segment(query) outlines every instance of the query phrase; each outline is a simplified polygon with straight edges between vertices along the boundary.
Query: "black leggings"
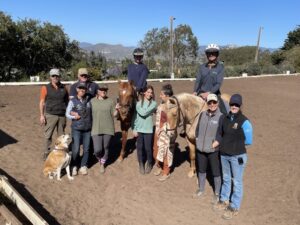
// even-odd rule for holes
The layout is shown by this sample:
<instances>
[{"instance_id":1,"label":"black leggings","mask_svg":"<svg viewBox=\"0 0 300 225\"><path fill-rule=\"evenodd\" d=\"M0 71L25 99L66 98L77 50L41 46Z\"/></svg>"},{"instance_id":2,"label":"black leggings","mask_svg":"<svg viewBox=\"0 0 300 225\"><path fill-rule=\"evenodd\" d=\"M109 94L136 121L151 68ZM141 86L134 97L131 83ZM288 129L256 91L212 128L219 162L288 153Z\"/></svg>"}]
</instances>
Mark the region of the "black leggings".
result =
<instances>
[{"instance_id":1,"label":"black leggings","mask_svg":"<svg viewBox=\"0 0 300 225\"><path fill-rule=\"evenodd\" d=\"M202 173L206 173L208 161L210 165L213 177L217 177L221 175L220 167L219 152L219 151L208 153L201 152L197 150L196 156L197 160L197 164L198 172Z\"/></svg>"},{"instance_id":2,"label":"black leggings","mask_svg":"<svg viewBox=\"0 0 300 225\"><path fill-rule=\"evenodd\" d=\"M148 162L151 166L153 162L152 143L153 133L140 133L139 131L138 135L137 140L137 154L139 163L144 163L145 161L149 161ZM145 159L144 161L144 156L146 156L146 160Z\"/></svg>"}]
</instances>

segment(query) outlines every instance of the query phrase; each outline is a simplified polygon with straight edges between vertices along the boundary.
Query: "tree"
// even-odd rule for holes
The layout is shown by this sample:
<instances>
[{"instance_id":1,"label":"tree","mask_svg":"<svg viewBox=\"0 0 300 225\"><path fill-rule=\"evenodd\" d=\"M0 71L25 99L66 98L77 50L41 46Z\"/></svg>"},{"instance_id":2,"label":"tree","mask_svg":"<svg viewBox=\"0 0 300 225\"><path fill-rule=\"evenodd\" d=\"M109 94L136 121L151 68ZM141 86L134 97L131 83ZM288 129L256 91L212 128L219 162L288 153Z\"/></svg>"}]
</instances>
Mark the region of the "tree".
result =
<instances>
[{"instance_id":1,"label":"tree","mask_svg":"<svg viewBox=\"0 0 300 225\"><path fill-rule=\"evenodd\" d=\"M289 50L296 46L299 46L300 44L300 25L298 25L296 29L288 33L288 36L284 43L284 47L283 45L282 50Z\"/></svg>"},{"instance_id":2,"label":"tree","mask_svg":"<svg viewBox=\"0 0 300 225\"><path fill-rule=\"evenodd\" d=\"M187 25L178 25L174 31L174 37L175 35L173 46L174 51L175 67L179 66L179 64L187 63L187 61L191 61L197 57L198 49L199 48L197 38L193 34L191 27ZM163 59L168 60L170 53L169 49L170 47L170 32L168 28L165 27L161 28L155 28L147 32L144 38L140 43L141 47L146 50L146 56L152 59L148 61L150 62L154 59Z\"/></svg>"}]
</instances>

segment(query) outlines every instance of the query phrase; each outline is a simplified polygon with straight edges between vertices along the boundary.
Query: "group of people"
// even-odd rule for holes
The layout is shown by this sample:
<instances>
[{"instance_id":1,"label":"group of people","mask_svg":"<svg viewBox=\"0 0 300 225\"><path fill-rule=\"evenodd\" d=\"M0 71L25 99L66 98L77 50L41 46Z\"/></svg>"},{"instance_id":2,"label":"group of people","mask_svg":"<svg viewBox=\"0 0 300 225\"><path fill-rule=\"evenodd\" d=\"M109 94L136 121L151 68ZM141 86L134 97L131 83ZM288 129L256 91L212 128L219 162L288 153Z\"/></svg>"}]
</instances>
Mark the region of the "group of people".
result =
<instances>
[{"instance_id":1,"label":"group of people","mask_svg":"<svg viewBox=\"0 0 300 225\"><path fill-rule=\"evenodd\" d=\"M196 130L196 149L198 188L194 196L199 197L204 196L207 170L207 165L210 165L214 183L213 210L224 210L223 219L229 219L238 214L243 194L243 175L247 160L246 146L252 144L252 125L246 116L242 114L241 107L243 102L241 94L235 94L231 96L228 107L222 100L220 90L224 77L224 65L218 59L220 48L215 44L209 44L206 49L207 62L201 65L197 74L193 94L202 98L207 102L208 110L201 113ZM114 118L117 114L119 107L107 94L108 86L104 84L99 85L89 80L87 68L79 68L78 73L78 81L72 85L69 92L60 81L60 73L58 69L50 69L50 83L41 88L40 107L40 122L44 125L45 141L44 159L49 154L52 135L56 128L58 135L63 134L66 124L66 117L72 121L72 175L79 173L84 175L88 174L88 167L90 144L92 139L95 157L99 160L101 174L105 172L105 166L109 153L109 146L115 132L114 125ZM158 181L164 181L169 178L173 162L174 147L177 134L171 137L166 133L167 117L164 103L174 94L171 84L164 85L160 92L161 105L155 101L153 86L146 84L149 71L147 67L143 62L143 50L138 48L133 51L134 63L128 66L128 80L134 82L139 99L136 104L132 125L132 129L136 140L137 155L139 166L139 173L148 175L154 167L153 175L160 176ZM83 157L79 161L79 151L81 143L83 147ZM155 130L153 132L153 118L156 112Z\"/></svg>"}]
</instances>

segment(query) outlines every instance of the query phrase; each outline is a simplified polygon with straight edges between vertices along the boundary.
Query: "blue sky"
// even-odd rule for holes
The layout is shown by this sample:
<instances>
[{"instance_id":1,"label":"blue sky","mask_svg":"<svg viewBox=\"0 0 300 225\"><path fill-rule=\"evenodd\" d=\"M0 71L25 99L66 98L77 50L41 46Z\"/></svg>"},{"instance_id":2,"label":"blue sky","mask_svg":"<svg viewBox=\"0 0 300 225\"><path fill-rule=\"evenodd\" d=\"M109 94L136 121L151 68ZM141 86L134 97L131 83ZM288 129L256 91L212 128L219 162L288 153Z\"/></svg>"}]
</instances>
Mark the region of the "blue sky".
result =
<instances>
[{"instance_id":1,"label":"blue sky","mask_svg":"<svg viewBox=\"0 0 300 225\"><path fill-rule=\"evenodd\" d=\"M217 0L213 1L193 0L187 0L183 1L175 0L142 0L138 1L128 0L27 0L0 0L0 10L11 16L15 20L27 18L37 19L41 21L47 21L53 24L61 25L70 38L81 42L118 44L122 44L126 46L137 46L139 41L143 39L146 32L154 28L169 27L170 23L169 16L175 16L174 27L180 24L187 24L191 26L194 33L198 39L200 45L206 45L210 43L216 43L222 45L228 44L245 45L256 45L259 26L263 27L261 39L261 46L271 48L277 48L282 46L289 32L295 29L300 23L300 0L294 0L277 1L273 0Z\"/></svg>"}]
</instances>

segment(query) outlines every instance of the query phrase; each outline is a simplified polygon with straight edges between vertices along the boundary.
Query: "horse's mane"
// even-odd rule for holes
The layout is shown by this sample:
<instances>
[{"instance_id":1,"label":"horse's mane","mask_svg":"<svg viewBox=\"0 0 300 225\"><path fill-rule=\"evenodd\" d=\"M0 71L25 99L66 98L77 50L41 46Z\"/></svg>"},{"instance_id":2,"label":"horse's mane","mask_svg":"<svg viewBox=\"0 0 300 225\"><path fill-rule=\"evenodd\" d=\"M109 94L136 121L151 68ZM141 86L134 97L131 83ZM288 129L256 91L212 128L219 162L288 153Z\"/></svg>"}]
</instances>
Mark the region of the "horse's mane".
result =
<instances>
[{"instance_id":1,"label":"horse's mane","mask_svg":"<svg viewBox=\"0 0 300 225\"><path fill-rule=\"evenodd\" d=\"M177 98L180 105L180 108L184 115L189 118L194 118L194 116L198 114L201 111L205 110L207 106L206 106L205 102L201 97L193 95L194 94L185 93L181 93L174 96Z\"/></svg>"}]
</instances>

